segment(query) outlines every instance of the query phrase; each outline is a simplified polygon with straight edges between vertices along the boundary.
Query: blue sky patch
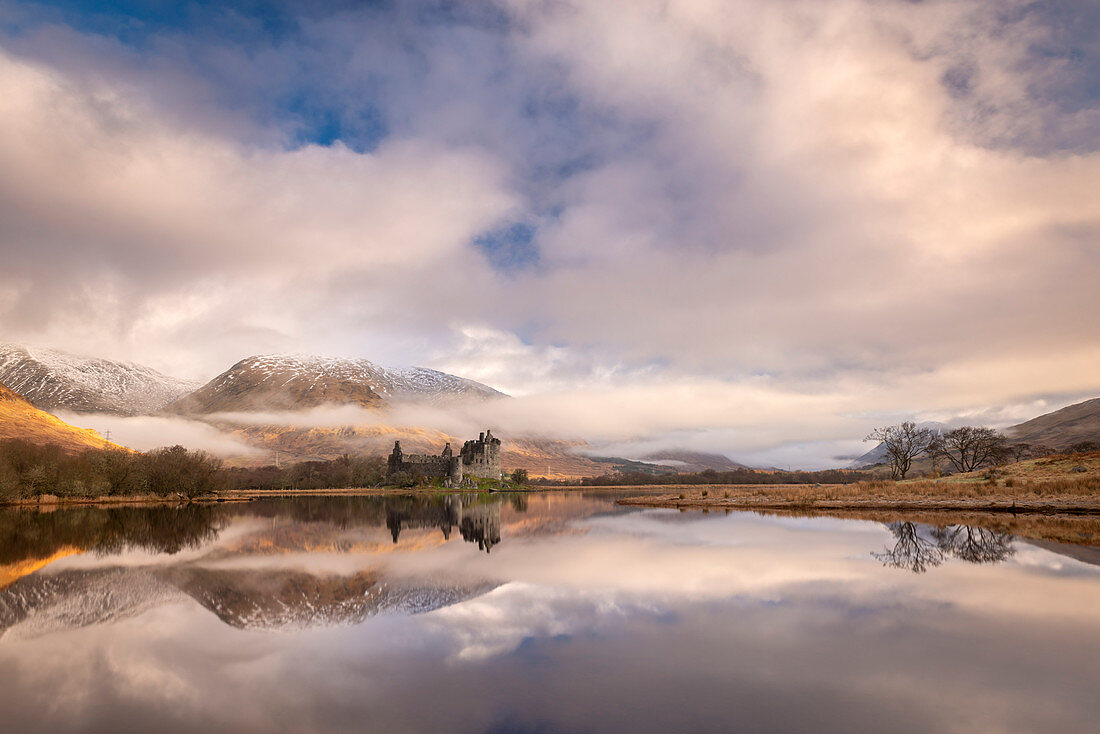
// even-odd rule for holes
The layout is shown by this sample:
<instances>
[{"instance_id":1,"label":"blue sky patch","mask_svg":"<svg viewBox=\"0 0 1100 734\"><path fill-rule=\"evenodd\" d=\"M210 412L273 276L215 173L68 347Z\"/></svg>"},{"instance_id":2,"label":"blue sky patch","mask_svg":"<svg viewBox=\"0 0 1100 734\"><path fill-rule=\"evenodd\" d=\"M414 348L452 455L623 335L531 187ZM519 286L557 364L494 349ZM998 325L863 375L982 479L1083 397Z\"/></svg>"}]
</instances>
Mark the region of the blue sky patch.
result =
<instances>
[{"instance_id":1,"label":"blue sky patch","mask_svg":"<svg viewBox=\"0 0 1100 734\"><path fill-rule=\"evenodd\" d=\"M474 238L473 243L486 257L495 269L505 272L512 272L537 265L539 261L539 252L534 240L538 229L528 222L513 222Z\"/></svg>"}]
</instances>

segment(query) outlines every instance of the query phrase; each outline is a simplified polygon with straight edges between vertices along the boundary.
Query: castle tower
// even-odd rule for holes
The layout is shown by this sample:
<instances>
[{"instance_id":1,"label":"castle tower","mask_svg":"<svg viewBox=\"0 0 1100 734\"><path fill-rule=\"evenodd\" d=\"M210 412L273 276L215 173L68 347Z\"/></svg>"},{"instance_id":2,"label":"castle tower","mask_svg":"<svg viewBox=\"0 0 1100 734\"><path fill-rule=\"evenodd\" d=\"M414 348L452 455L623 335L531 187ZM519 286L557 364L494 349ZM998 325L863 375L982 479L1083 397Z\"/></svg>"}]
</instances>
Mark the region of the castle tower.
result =
<instances>
[{"instance_id":1,"label":"castle tower","mask_svg":"<svg viewBox=\"0 0 1100 734\"><path fill-rule=\"evenodd\" d=\"M402 470L404 457L403 456L403 452L400 445L400 441L396 441L392 452L388 459L387 470L388 474L393 474Z\"/></svg>"},{"instance_id":2,"label":"castle tower","mask_svg":"<svg viewBox=\"0 0 1100 734\"><path fill-rule=\"evenodd\" d=\"M463 445L460 455L462 460L464 473L484 478L501 479L501 440L491 435L491 431L481 432L477 441L468 441Z\"/></svg>"}]
</instances>

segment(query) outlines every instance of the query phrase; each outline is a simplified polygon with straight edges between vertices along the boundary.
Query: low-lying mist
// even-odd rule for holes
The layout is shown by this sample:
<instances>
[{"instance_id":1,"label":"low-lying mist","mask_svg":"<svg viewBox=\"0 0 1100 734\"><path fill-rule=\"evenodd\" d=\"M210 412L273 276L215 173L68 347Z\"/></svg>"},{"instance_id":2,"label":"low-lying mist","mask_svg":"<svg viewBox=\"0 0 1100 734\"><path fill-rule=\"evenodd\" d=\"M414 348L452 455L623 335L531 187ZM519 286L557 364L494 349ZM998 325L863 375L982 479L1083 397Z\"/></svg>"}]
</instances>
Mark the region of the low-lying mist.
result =
<instances>
[{"instance_id":1,"label":"low-lying mist","mask_svg":"<svg viewBox=\"0 0 1100 734\"><path fill-rule=\"evenodd\" d=\"M846 393L784 393L766 385L733 384L715 380L688 381L652 381L619 386L557 391L502 399L396 404L379 410L349 405L322 407L304 411L239 412L212 414L199 418L127 417L66 413L61 417L77 425L111 433L112 440L142 451L174 443L228 457L258 458L269 452L251 446L232 431L268 427L306 429L373 428L398 434L412 430L438 432L462 441L490 427L502 439L548 439L583 443L576 451L589 455L642 459L657 451L673 449L721 454L751 466L813 469L843 466L873 446L861 440L874 426L920 417L905 413L851 413L851 397ZM926 417L950 424L975 420L975 416L945 411ZM1001 416L1003 424L1043 410L1028 403Z\"/></svg>"},{"instance_id":2,"label":"low-lying mist","mask_svg":"<svg viewBox=\"0 0 1100 734\"><path fill-rule=\"evenodd\" d=\"M150 416L120 416L111 414L58 412L58 416L70 424L95 430L106 437L108 431L112 442L140 451L146 451L164 446L181 445L194 450L203 450L222 457L254 457L265 453L249 445L227 432L201 421L174 417Z\"/></svg>"}]
</instances>

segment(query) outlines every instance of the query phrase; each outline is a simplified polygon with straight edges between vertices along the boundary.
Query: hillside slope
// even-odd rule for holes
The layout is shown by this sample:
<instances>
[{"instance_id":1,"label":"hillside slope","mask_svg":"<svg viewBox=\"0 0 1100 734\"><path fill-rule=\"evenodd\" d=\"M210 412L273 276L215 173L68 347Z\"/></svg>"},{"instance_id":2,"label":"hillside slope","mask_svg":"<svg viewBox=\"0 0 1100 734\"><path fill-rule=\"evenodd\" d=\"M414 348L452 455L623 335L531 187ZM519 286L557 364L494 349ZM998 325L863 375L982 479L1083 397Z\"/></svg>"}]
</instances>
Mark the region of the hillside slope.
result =
<instances>
[{"instance_id":1,"label":"hillside slope","mask_svg":"<svg viewBox=\"0 0 1100 734\"><path fill-rule=\"evenodd\" d=\"M1100 444L1100 398L1093 398L1035 418L1007 429L1003 432L1011 441L1047 446L1056 449L1064 449L1074 444L1089 441Z\"/></svg>"},{"instance_id":2,"label":"hillside slope","mask_svg":"<svg viewBox=\"0 0 1100 734\"><path fill-rule=\"evenodd\" d=\"M681 449L668 449L651 453L642 457L642 461L664 466L676 472L700 472L708 470L721 471L731 471L748 467L744 464L732 460L721 454L700 452Z\"/></svg>"},{"instance_id":3,"label":"hillside slope","mask_svg":"<svg viewBox=\"0 0 1100 734\"><path fill-rule=\"evenodd\" d=\"M18 439L37 444L49 444L56 445L68 452L76 452L91 448L118 447L108 443L96 431L75 427L48 413L37 408L29 402L4 386L0 384L0 440Z\"/></svg>"},{"instance_id":4,"label":"hillside slope","mask_svg":"<svg viewBox=\"0 0 1100 734\"><path fill-rule=\"evenodd\" d=\"M388 369L362 359L344 359L309 356L266 355L245 358L198 389L166 407L165 411L183 415L199 415L224 412L299 411L326 405L356 405L368 408L375 408L394 403L420 402L439 403L452 399L474 398L483 399L502 397L502 393L482 384L452 375L422 368Z\"/></svg>"},{"instance_id":5,"label":"hillside slope","mask_svg":"<svg viewBox=\"0 0 1100 734\"><path fill-rule=\"evenodd\" d=\"M449 441L454 448L472 436L454 436L435 429L403 426L367 425L332 427L295 426L282 424L250 425L213 421L213 425L247 444L271 452L260 459L259 464L273 461L276 450L285 461L332 460L345 454L387 456L392 449L395 441L400 441L404 450L409 453L438 454ZM590 458L578 452L589 447L584 442L534 438L504 437L501 456L503 470L508 473L520 467L528 470L531 476L565 479L605 474L631 463L624 460ZM660 467L653 465L643 465L659 471ZM257 463L255 458L246 463Z\"/></svg>"},{"instance_id":6,"label":"hillside slope","mask_svg":"<svg viewBox=\"0 0 1100 734\"><path fill-rule=\"evenodd\" d=\"M196 388L197 383L168 376L138 364L78 356L55 350L35 348L14 344L0 344L0 382L44 410L69 410L79 412L100 412L124 415L137 415L151 413Z\"/></svg>"}]
</instances>

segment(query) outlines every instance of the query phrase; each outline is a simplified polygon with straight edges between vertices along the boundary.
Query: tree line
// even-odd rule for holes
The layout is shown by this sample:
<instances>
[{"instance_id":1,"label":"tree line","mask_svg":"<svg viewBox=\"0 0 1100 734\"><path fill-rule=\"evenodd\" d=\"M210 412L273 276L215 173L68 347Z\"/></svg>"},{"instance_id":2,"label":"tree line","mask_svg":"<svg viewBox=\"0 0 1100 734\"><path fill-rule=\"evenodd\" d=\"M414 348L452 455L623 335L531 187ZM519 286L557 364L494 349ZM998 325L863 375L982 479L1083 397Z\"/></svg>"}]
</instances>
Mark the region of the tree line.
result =
<instances>
[{"instance_id":1,"label":"tree line","mask_svg":"<svg viewBox=\"0 0 1100 734\"><path fill-rule=\"evenodd\" d=\"M225 467L220 459L203 451L189 450L181 446L166 447L143 453L106 449L91 449L76 454L66 453L56 446L36 444L19 440L0 441L0 502L52 495L63 498L82 498L148 495L186 500L226 490L241 489L309 489L380 486L385 479L385 466L379 457L344 457L327 461L307 461L283 467L268 466L247 468Z\"/></svg>"}]
</instances>

